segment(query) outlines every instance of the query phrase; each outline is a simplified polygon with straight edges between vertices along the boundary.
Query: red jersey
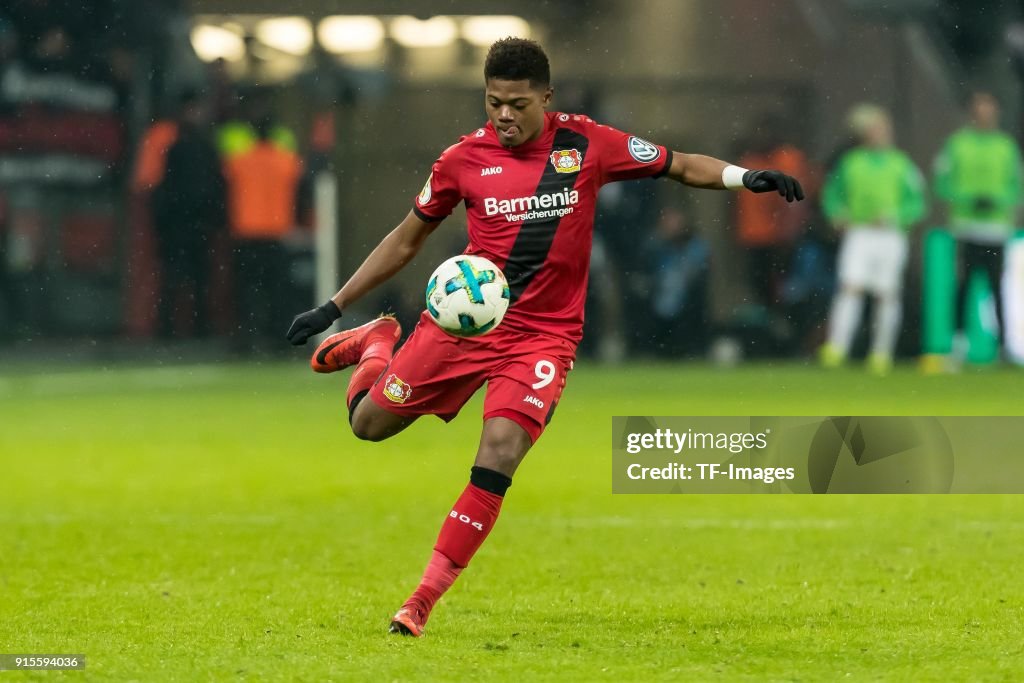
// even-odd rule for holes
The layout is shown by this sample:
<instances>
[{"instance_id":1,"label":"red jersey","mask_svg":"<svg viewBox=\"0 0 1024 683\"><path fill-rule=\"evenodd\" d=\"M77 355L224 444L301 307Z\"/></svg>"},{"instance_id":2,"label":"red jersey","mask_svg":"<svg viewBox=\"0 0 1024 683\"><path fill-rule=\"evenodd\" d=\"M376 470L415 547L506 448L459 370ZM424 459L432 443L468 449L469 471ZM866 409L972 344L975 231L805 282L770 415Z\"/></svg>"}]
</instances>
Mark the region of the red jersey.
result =
<instances>
[{"instance_id":1,"label":"red jersey","mask_svg":"<svg viewBox=\"0 0 1024 683\"><path fill-rule=\"evenodd\" d=\"M510 306L502 325L514 330L552 334L577 342L581 338L597 193L608 182L664 175L672 162L671 150L598 123L583 115L546 113L545 127L539 138L515 147L502 146L490 122L445 150L434 164L429 179L414 204L414 213L430 223L447 217L461 200L466 203L469 243L464 253L483 255L501 267L510 285Z\"/></svg>"}]
</instances>

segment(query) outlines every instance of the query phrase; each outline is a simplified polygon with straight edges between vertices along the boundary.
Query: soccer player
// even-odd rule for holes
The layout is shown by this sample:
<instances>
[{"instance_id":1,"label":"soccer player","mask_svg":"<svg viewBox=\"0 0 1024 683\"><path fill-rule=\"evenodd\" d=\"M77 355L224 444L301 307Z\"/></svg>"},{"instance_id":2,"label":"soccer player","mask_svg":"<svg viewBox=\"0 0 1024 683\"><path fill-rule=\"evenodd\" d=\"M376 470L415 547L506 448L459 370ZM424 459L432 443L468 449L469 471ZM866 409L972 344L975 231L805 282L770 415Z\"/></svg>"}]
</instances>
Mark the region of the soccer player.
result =
<instances>
[{"instance_id":1,"label":"soccer player","mask_svg":"<svg viewBox=\"0 0 1024 683\"><path fill-rule=\"evenodd\" d=\"M351 427L357 438L376 442L398 433L422 415L432 414L449 421L486 381L482 434L469 482L444 521L421 583L393 618L390 631L419 637L436 601L452 585L492 529L516 469L552 418L580 341L597 191L604 184L619 180L665 175L692 187L777 192L789 202L804 198L798 180L773 170L746 170L706 156L679 153L596 123L586 116L545 111L552 98L548 60L540 45L527 39L507 38L494 43L486 56L484 106L489 122L442 152L408 216L387 235L331 300L295 318L286 336L296 346L329 327L343 310L411 262L427 238L461 201L466 204L469 242L465 253L483 255L503 269L510 286L510 307L500 327L486 336L471 339L448 336L425 315L397 354L391 354L402 333L396 320L385 316L357 328L329 336L316 350L310 363L316 372L333 372L355 365L346 393Z\"/></svg>"},{"instance_id":2,"label":"soccer player","mask_svg":"<svg viewBox=\"0 0 1024 683\"><path fill-rule=\"evenodd\" d=\"M986 274L995 301L1001 334L1005 334L1001 279L1002 275L1004 246L1013 235L1017 212L1021 199L1021 153L1013 138L999 129L999 103L992 94L977 90L970 97L970 125L961 128L948 139L935 163L935 193L948 204L950 227L959 244L960 259L962 264L957 302L957 325L964 326L965 303L971 272L978 267Z\"/></svg>"},{"instance_id":3,"label":"soccer player","mask_svg":"<svg viewBox=\"0 0 1024 683\"><path fill-rule=\"evenodd\" d=\"M872 373L882 375L890 370L900 327L904 271L908 253L907 230L925 215L924 177L906 154L894 147L892 125L888 113L875 105L866 104L855 107L850 116L850 125L862 143L841 156L823 188L822 203L826 215L835 227L843 232L838 258L838 290L832 304L828 341L821 349L821 359L824 366L835 367L844 362L860 322L864 293L874 294L874 333L867 366Z\"/></svg>"}]
</instances>

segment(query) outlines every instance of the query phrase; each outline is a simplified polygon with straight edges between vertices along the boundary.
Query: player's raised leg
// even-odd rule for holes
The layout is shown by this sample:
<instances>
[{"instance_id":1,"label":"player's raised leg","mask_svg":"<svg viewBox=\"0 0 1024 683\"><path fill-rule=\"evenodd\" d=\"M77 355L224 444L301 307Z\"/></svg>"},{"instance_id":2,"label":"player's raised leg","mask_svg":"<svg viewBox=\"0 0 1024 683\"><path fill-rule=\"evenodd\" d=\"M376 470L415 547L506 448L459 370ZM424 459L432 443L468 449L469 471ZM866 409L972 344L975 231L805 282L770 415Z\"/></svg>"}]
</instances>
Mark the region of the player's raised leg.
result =
<instances>
[{"instance_id":1,"label":"player's raised leg","mask_svg":"<svg viewBox=\"0 0 1024 683\"><path fill-rule=\"evenodd\" d=\"M346 398L353 433L360 439L375 441L383 440L399 432L414 421L414 417L399 416L382 409L371 401L362 400L392 359L395 345L401 336L401 326L393 316L381 316L375 320L356 328L330 335L318 346L311 359L311 367L315 372L324 373L336 372L352 365L356 366L349 381Z\"/></svg>"},{"instance_id":2,"label":"player's raised leg","mask_svg":"<svg viewBox=\"0 0 1024 683\"><path fill-rule=\"evenodd\" d=\"M349 404L349 420L354 435L361 440L376 442L384 440L402 431L416 420L417 416L399 415L382 408L371 400L363 400L367 394L365 390L352 396Z\"/></svg>"},{"instance_id":3,"label":"player's raised leg","mask_svg":"<svg viewBox=\"0 0 1024 683\"><path fill-rule=\"evenodd\" d=\"M317 373L332 373L354 365L360 364L369 358L383 359L385 363L391 358L394 346L401 336L401 326L393 316L385 315L363 325L330 335L318 346L311 358L310 366Z\"/></svg>"},{"instance_id":4,"label":"player's raised leg","mask_svg":"<svg viewBox=\"0 0 1024 683\"><path fill-rule=\"evenodd\" d=\"M390 632L419 637L436 602L451 586L487 537L496 522L506 491L510 487L513 475L532 445L531 435L515 421L504 417L494 417L485 421L480 444L469 482L444 521L432 555L418 587L392 620Z\"/></svg>"}]
</instances>

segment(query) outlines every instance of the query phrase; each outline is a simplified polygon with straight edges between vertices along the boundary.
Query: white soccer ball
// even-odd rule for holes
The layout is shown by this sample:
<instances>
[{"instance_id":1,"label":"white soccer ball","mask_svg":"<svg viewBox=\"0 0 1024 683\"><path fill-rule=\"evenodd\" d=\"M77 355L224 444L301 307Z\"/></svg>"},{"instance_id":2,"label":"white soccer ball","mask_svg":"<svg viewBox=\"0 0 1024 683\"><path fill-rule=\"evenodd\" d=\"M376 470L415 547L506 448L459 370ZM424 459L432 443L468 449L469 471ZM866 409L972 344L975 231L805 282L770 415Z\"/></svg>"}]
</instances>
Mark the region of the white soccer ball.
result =
<instances>
[{"instance_id":1,"label":"white soccer ball","mask_svg":"<svg viewBox=\"0 0 1024 683\"><path fill-rule=\"evenodd\" d=\"M455 336L470 337L483 335L493 330L500 324L510 303L510 292L508 283L502 271L489 260L480 256L463 254L449 259L440 264L431 276L426 287L426 308L431 319L444 331Z\"/></svg>"}]
</instances>

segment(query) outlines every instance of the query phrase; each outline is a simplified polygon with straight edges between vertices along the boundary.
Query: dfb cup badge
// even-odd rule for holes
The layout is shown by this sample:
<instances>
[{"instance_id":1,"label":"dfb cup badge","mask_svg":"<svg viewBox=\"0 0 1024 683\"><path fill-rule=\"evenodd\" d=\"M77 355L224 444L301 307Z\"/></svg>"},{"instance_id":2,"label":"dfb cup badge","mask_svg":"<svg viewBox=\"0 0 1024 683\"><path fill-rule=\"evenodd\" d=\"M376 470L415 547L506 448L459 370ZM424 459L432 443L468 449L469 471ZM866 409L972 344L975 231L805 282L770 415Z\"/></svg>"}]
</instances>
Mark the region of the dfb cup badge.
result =
<instances>
[{"instance_id":1,"label":"dfb cup badge","mask_svg":"<svg viewBox=\"0 0 1024 683\"><path fill-rule=\"evenodd\" d=\"M432 196L432 190L431 186L432 180L432 172L428 177L428 178L421 192L418 197L418 203L422 206L427 204L430 200Z\"/></svg>"}]
</instances>

